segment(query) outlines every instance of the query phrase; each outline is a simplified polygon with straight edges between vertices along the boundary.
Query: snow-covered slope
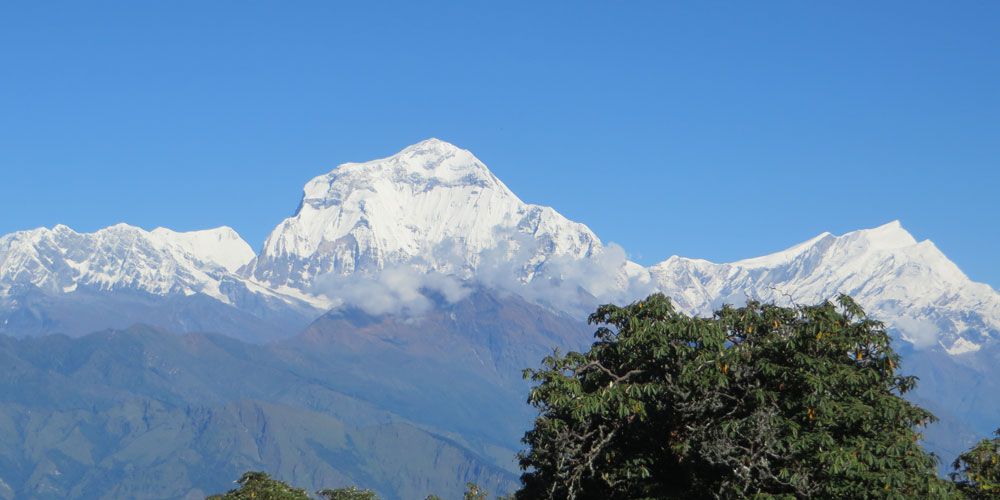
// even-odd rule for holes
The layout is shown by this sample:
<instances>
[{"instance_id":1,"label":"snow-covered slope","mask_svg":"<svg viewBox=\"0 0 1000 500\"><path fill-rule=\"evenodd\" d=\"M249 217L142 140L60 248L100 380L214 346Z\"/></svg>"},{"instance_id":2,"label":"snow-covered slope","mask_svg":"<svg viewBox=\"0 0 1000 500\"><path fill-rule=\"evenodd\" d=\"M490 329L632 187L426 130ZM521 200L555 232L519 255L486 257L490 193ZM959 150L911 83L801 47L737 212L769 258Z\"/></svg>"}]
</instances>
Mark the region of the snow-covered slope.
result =
<instances>
[{"instance_id":1,"label":"snow-covered slope","mask_svg":"<svg viewBox=\"0 0 1000 500\"><path fill-rule=\"evenodd\" d=\"M181 294L188 295L200 293L228 302L228 298L220 289L220 282L234 270L253 259L253 251L232 229L225 227L210 230L182 233L160 228L150 232L123 223L90 233L78 233L63 225L13 233L0 237L0 286L30 285L49 293L69 293L81 287L107 291L127 290L159 295Z\"/></svg>"},{"instance_id":2,"label":"snow-covered slope","mask_svg":"<svg viewBox=\"0 0 1000 500\"><path fill-rule=\"evenodd\" d=\"M503 244L529 238L533 253L526 259L525 276L530 275L547 258L561 254L580 259L600 250L601 242L586 226L568 220L550 208L523 203L470 152L434 138L411 146L390 157L363 163L348 163L310 181L304 188L304 195L297 213L284 221L270 234L260 255L243 272L275 287L288 287L309 290L317 276L328 274L370 273L398 263L419 263L427 268L458 273L476 268L484 252L496 249Z\"/></svg>"},{"instance_id":3,"label":"snow-covered slope","mask_svg":"<svg viewBox=\"0 0 1000 500\"><path fill-rule=\"evenodd\" d=\"M215 229L184 232L178 232L165 228L159 227L150 232L149 236L160 243L165 248L170 248L184 255L191 255L201 262L220 266L231 272L236 271L255 257L255 253L248 243L243 240L233 229L224 226Z\"/></svg>"},{"instance_id":4,"label":"snow-covered slope","mask_svg":"<svg viewBox=\"0 0 1000 500\"><path fill-rule=\"evenodd\" d=\"M1000 337L1000 296L988 286L972 282L929 241L918 242L897 222L836 237L828 232L779 253L725 264L674 256L647 269L627 260L622 250L604 244L584 225L568 220L550 208L524 203L470 152L436 139L428 139L387 158L361 163L346 163L306 184L299 210L272 231L261 252L240 274L280 290L315 294L317 277L358 274L369 275L402 263L478 281L482 285L520 291L526 298L577 314L599 301L632 299L656 290L663 291L687 312L704 314L724 303L738 303L750 299L814 303L845 293L855 296L871 313L887 322L917 348L939 345L953 355L974 351Z\"/></svg>"},{"instance_id":5,"label":"snow-covered slope","mask_svg":"<svg viewBox=\"0 0 1000 500\"><path fill-rule=\"evenodd\" d=\"M674 299L684 311L704 314L724 303L741 303L748 298L766 301L812 303L834 298L840 293L849 294L858 300L871 315L886 322L917 348L939 345L949 353L955 355L978 350L986 344L997 343L1000 338L1000 295L987 285L973 282L929 240L918 242L897 220L876 228L851 232L839 237L826 233L783 251L761 257L723 264L674 256L649 269L658 288Z\"/></svg>"},{"instance_id":6,"label":"snow-covered slope","mask_svg":"<svg viewBox=\"0 0 1000 500\"><path fill-rule=\"evenodd\" d=\"M298 212L275 227L258 256L231 228L182 233L160 228L149 232L122 224L84 235L63 226L19 232L0 237L0 297L26 285L49 294L68 294L82 287L89 291L137 291L157 296L203 296L259 314L284 301L319 310L339 303L335 287L371 285L369 276L399 266L414 266L422 272L435 271L478 282L479 286L519 292L526 298L579 316L600 301L624 302L660 289L687 312L704 314L724 303L740 303L748 298L813 303L845 293L855 296L872 314L888 323L917 348L937 346L954 356L975 352L1000 339L1000 295L988 286L972 282L929 241L916 241L898 222L837 236L826 233L776 254L723 264L674 256L648 269L628 261L622 248L603 244L587 226L566 219L551 208L524 203L470 152L436 139L428 139L387 158L361 163L347 163L306 183ZM384 286L414 294L424 285L413 272L395 272ZM316 287L318 279L350 275L356 279L325 281L325 287Z\"/></svg>"},{"instance_id":7,"label":"snow-covered slope","mask_svg":"<svg viewBox=\"0 0 1000 500\"><path fill-rule=\"evenodd\" d=\"M0 332L15 335L34 335L50 333L83 334L105 328L122 328L141 322L181 332L212 331L257 341L291 335L323 311L325 302L302 294L278 293L233 272L253 259L253 251L232 229L225 227L203 231L177 232L161 228L149 232L123 223L90 233L78 233L65 226L16 232L0 237Z\"/></svg>"},{"instance_id":8,"label":"snow-covered slope","mask_svg":"<svg viewBox=\"0 0 1000 500\"><path fill-rule=\"evenodd\" d=\"M343 311L362 311L348 323L327 320L322 336L337 340L332 350L364 346L364 357L346 352L336 365L351 377L339 377L350 391L367 393L388 371L371 369L372 358L386 366L417 366L427 374L450 374L432 379L418 377L415 394L455 392L437 382L456 380L454 369L473 358L474 370L515 371L555 345L571 348L590 341L587 334L536 335L520 322L574 322L552 309L582 320L600 302L624 303L661 290L688 313L707 314L724 303L740 304L748 299L811 304L849 293L904 341L895 345L904 355L904 371L922 378L916 392L909 394L943 418L928 437L933 449L951 456L994 428L1000 404L996 396L1000 353L1000 295L988 286L972 282L929 241L916 241L898 222L837 236L825 233L789 249L766 256L722 264L674 256L648 269L628 260L623 248L601 242L592 231L549 208L524 203L470 152L431 138L381 160L345 164L307 183L298 211L275 228L258 256L229 228L183 233L162 229L148 231L122 224L84 235L61 225L0 236L0 333L21 336L60 333L75 335L142 322L179 332L210 331L254 341L269 341L297 333L331 307L345 305L324 318L345 318ZM389 388L408 387L410 376L390 380ZM524 306L507 291L550 310ZM428 344L420 335L448 334ZM472 355L449 358L462 345ZM472 413L462 422L490 422ZM517 327L513 333L492 327L497 324ZM492 394L475 385L475 394ZM523 395L509 400L520 406Z\"/></svg>"}]
</instances>

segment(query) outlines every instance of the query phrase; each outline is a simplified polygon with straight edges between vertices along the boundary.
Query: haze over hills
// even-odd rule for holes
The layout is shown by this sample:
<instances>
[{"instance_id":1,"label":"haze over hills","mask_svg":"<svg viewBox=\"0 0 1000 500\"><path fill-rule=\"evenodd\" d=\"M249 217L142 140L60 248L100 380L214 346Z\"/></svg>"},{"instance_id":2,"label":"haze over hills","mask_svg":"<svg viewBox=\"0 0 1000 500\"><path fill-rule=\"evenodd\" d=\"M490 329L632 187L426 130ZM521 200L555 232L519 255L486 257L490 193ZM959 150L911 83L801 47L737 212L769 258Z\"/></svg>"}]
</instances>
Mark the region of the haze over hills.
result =
<instances>
[{"instance_id":1,"label":"haze over hills","mask_svg":"<svg viewBox=\"0 0 1000 500\"><path fill-rule=\"evenodd\" d=\"M15 338L60 333L75 336L144 323L177 333L216 332L236 339L225 345L242 356L253 352L252 363L275 364L302 377L254 398L254 405L290 404L258 412L318 412L312 423L343 418L341 405L368 405L365 415L388 415L447 441L469 467L497 486L509 483L515 472L511 458L531 416L519 370L535 365L553 348L582 349L591 339L582 319L600 302L627 302L659 290L689 314L707 314L723 304L757 300L814 304L843 293L854 296L870 314L888 324L904 354L904 368L923 379L914 396L943 419L928 434L929 446L948 456L992 429L1000 412L996 365L1000 360L1000 293L967 277L930 241L916 241L898 221L837 236L827 233L772 255L721 264L675 256L648 268L630 261L621 246L603 243L586 225L568 220L553 209L523 202L470 152L431 138L384 159L343 165L308 182L297 211L274 229L258 255L229 227L181 234L161 228L149 231L121 224L85 235L60 225L0 236L0 331ZM59 336L6 343L19 364L38 368L43 360L21 352L45 344L88 346L98 353L102 342L116 345L137 329L86 337L79 344ZM339 395L336 402L287 401L286 392L299 393L316 382ZM149 404L163 404L163 386L136 374L135 395ZM215 390L211 404L236 409L247 393L240 387ZM318 471L302 484L320 485L327 480L376 481L356 470L337 475ZM375 465L390 458L370 448L350 445L361 461ZM405 496L417 486L377 483L387 496ZM179 409L201 389L190 388L169 400ZM174 363L179 369L213 362L200 355ZM173 341L157 340L141 347L151 357ZM118 441L101 444L109 457L129 443ZM282 439L299 431L286 426L265 439ZM17 402L44 412L51 400ZM318 450L311 460L344 465ZM431 469L417 459L406 475ZM260 451L250 463L267 466L270 460ZM214 460L225 463L226 452L193 461ZM0 478L7 478L13 464L0 465ZM456 486L462 483L451 477L434 484ZM200 488L202 479L189 478L189 488ZM103 380L102 392L118 387ZM25 378L49 377L36 370ZM197 388L198 376L184 381ZM108 474L124 474L110 464Z\"/></svg>"},{"instance_id":2,"label":"haze over hills","mask_svg":"<svg viewBox=\"0 0 1000 500\"><path fill-rule=\"evenodd\" d=\"M417 422L380 408L377 393L358 398L337 390L338 380L330 365L305 357L297 345L266 347L212 334L175 334L137 325L126 330L108 330L73 339L61 335L16 339L0 336L0 359L0 498L197 498L228 489L245 470L260 469L314 488L364 483L388 498L422 498L433 491L452 496L472 479L496 491L509 489L517 477L507 468L499 467L443 429L432 427L433 414Z\"/></svg>"}]
</instances>

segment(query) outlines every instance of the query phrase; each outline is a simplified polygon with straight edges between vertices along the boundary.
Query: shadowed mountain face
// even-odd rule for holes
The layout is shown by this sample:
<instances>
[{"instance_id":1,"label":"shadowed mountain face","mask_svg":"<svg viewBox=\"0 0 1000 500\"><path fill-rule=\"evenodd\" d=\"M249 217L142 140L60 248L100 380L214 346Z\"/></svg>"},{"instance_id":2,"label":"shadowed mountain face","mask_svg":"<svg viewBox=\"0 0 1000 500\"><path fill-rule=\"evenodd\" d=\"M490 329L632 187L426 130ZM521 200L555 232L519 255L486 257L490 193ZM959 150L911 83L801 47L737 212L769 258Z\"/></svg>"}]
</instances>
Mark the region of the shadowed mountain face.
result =
<instances>
[{"instance_id":1,"label":"shadowed mountain face","mask_svg":"<svg viewBox=\"0 0 1000 500\"><path fill-rule=\"evenodd\" d=\"M459 495L466 481L475 481L495 492L509 491L517 483L514 459L520 437L534 416L525 401L528 385L519 377L522 368L533 366L555 346L578 349L590 342L589 327L511 296L476 290L464 299L413 318L374 316L350 310L324 315L300 335L277 344L257 345L213 334L175 334L147 327L111 330L75 338L60 335L23 338L0 337L0 498L193 498L228 489L241 472L256 468L312 489L352 484L374 488L387 498L422 498L431 492L450 497Z\"/></svg>"},{"instance_id":2,"label":"shadowed mountain face","mask_svg":"<svg viewBox=\"0 0 1000 500\"><path fill-rule=\"evenodd\" d=\"M58 334L77 336L108 328L123 329L138 323L149 324L175 332L215 332L258 343L289 336L305 327L319 313L308 308L278 307L270 308L266 302L253 308L243 307L239 308L202 294L158 296L136 291L121 291L111 292L80 288L69 294L48 294L34 287L24 287L17 292L0 299L0 334L23 336Z\"/></svg>"},{"instance_id":3,"label":"shadowed mountain face","mask_svg":"<svg viewBox=\"0 0 1000 500\"><path fill-rule=\"evenodd\" d=\"M585 348L591 340L591 327L509 295L478 289L456 303L437 300L433 309L417 317L373 316L352 308L333 311L319 318L301 334L276 344L257 345L214 334L175 334L147 327L106 331L75 338L60 335L23 338L0 337L0 498L197 498L227 489L244 470L263 469L280 478L313 489L353 484L374 488L387 498L421 498L431 492L457 497L466 481L476 481L494 492L510 491L518 474L513 462L519 439L534 415L525 401L528 385L519 377L522 368L534 366L557 345L563 350ZM939 374L925 377L913 397L943 418L927 432L928 441L942 456L957 453L996 412L996 399L976 395L999 389L994 381L981 378L978 366L957 367L933 356L948 356L936 351L905 352L908 372ZM956 390L963 384L975 391Z\"/></svg>"},{"instance_id":4,"label":"shadowed mountain face","mask_svg":"<svg viewBox=\"0 0 1000 500\"><path fill-rule=\"evenodd\" d=\"M394 352L423 366L450 366L477 374L500 386L523 387L520 373L525 367L536 365L555 348L583 349L590 346L592 329L581 321L534 305L515 295L478 288L466 298L452 304L437 300L437 308L413 317L387 315L373 316L354 308L335 309L316 320L300 335L282 344L332 349L355 355Z\"/></svg>"},{"instance_id":5,"label":"shadowed mountain face","mask_svg":"<svg viewBox=\"0 0 1000 500\"><path fill-rule=\"evenodd\" d=\"M504 459L512 462L515 446L535 413L525 402L529 386L521 375L524 368L535 367L557 347L563 351L584 349L591 343L593 330L581 322L531 304L516 296L479 289L466 298L453 304L439 303L438 307L418 317L372 316L355 309L335 310L315 321L303 334L281 343L281 347L323 367L328 379L345 393L379 398L379 403L394 411L440 425L463 435L512 450Z\"/></svg>"},{"instance_id":6,"label":"shadowed mountain face","mask_svg":"<svg viewBox=\"0 0 1000 500\"><path fill-rule=\"evenodd\" d=\"M208 493L225 491L245 469L267 469L276 476L312 488L364 483L389 498L421 498L431 492L456 496L467 480L479 481L496 491L509 490L517 475L426 424L412 422L365 399L344 395L329 384L322 366L291 361L306 358L286 349L278 351L214 335L177 335L141 326L122 331L108 331L73 339L61 335L22 339L0 338L0 498L201 498Z\"/></svg>"},{"instance_id":7,"label":"shadowed mountain face","mask_svg":"<svg viewBox=\"0 0 1000 500\"><path fill-rule=\"evenodd\" d=\"M965 354L957 359L939 350L916 350L902 342L896 342L902 357L901 367L905 374L916 375L919 379L916 389L905 397L931 411L940 420L924 429L926 447L942 459L940 465L941 471L949 471L952 460L999 426L1000 421L1000 378L995 376L1000 362L1000 349L991 349Z\"/></svg>"}]
</instances>

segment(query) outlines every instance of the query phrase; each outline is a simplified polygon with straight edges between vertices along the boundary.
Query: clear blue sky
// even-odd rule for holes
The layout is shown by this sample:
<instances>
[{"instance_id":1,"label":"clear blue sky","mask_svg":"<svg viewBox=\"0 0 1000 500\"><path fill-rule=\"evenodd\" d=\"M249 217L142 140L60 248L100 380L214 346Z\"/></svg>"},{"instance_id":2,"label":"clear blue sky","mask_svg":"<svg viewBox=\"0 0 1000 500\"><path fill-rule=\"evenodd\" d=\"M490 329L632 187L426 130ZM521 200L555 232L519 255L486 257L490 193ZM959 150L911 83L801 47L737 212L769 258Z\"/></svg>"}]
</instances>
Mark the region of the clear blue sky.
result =
<instances>
[{"instance_id":1,"label":"clear blue sky","mask_svg":"<svg viewBox=\"0 0 1000 500\"><path fill-rule=\"evenodd\" d=\"M272 227L296 208L304 182L340 163L384 156L431 135L472 150L525 201L549 205L626 248L638 262L653 263L674 254L725 261L776 251L826 230L838 233L898 219L919 239L931 238L974 279L1000 287L1000 8L1000 2L497 2L475 1L432 2L119 2L6 2L0 10L0 232L64 223L86 232L121 221L149 228L160 225L183 230L230 224L257 248Z\"/></svg>"}]
</instances>

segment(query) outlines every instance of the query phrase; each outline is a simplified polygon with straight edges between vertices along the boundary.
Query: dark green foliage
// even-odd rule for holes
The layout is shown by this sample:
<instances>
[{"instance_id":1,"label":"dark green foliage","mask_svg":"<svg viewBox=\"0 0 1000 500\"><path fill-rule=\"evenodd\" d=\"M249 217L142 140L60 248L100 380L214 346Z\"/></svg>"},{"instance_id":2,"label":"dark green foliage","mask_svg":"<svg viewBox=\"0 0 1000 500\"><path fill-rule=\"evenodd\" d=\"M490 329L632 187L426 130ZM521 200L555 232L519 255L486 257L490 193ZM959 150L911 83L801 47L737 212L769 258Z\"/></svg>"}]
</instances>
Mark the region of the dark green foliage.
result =
<instances>
[{"instance_id":1,"label":"dark green foliage","mask_svg":"<svg viewBox=\"0 0 1000 500\"><path fill-rule=\"evenodd\" d=\"M242 500L246 499L267 500L308 500L309 498L305 490L292 487L283 482L272 479L268 474L261 472L247 472L239 480L240 487L230 491L223 495L210 496L207 500ZM334 489L325 489L317 492L319 497L326 500L379 500L378 496L374 491L353 486ZM475 483L468 482L462 500L488 500L488 492ZM442 500L436 495L430 494L424 500Z\"/></svg>"},{"instance_id":2,"label":"dark green foliage","mask_svg":"<svg viewBox=\"0 0 1000 500\"><path fill-rule=\"evenodd\" d=\"M466 486L466 490L463 496L463 500L486 500L488 497L488 492L484 490L479 486L475 483L469 482Z\"/></svg>"},{"instance_id":3,"label":"dark green foliage","mask_svg":"<svg viewBox=\"0 0 1000 500\"><path fill-rule=\"evenodd\" d=\"M1000 429L996 429L995 438L982 440L971 449L957 458L953 465L956 472L951 475L961 491L970 499L1000 499Z\"/></svg>"},{"instance_id":4,"label":"dark green foliage","mask_svg":"<svg viewBox=\"0 0 1000 500\"><path fill-rule=\"evenodd\" d=\"M274 479L264 472L247 472L238 480L239 488L231 490L222 495L209 496L207 500L310 500L305 490L293 487L283 482Z\"/></svg>"},{"instance_id":5,"label":"dark green foliage","mask_svg":"<svg viewBox=\"0 0 1000 500\"><path fill-rule=\"evenodd\" d=\"M242 500L246 499L263 500L310 500L306 490L290 486L283 482L274 479L264 472L246 472L238 481L240 487L230 491L223 495L210 496L207 500ZM321 490L317 493L320 498L328 500L379 500L378 496L371 490L363 490L353 486L342 488Z\"/></svg>"},{"instance_id":6,"label":"dark green foliage","mask_svg":"<svg viewBox=\"0 0 1000 500\"><path fill-rule=\"evenodd\" d=\"M866 496L937 498L955 494L951 484L935 476L935 459L920 448L915 428L932 421L933 415L899 397L914 386L915 378L897 375L899 360L881 323L866 317L860 307L844 295L834 304L785 308L751 301L743 308L724 307L711 318L694 318L675 312L668 298L658 294L625 307L602 305L589 320L601 326L589 352L546 357L542 369L525 371L535 385L529 400L541 413L523 440L530 448L520 456L524 485L517 498L626 498L787 497L836 498Z\"/></svg>"},{"instance_id":7,"label":"dark green foliage","mask_svg":"<svg viewBox=\"0 0 1000 500\"><path fill-rule=\"evenodd\" d=\"M354 486L335 489L325 489L318 492L320 497L327 500L378 500L378 496L373 491L365 489L360 489Z\"/></svg>"},{"instance_id":8,"label":"dark green foliage","mask_svg":"<svg viewBox=\"0 0 1000 500\"><path fill-rule=\"evenodd\" d=\"M463 496L463 500L487 500L489 497L489 492L484 489L476 483L470 482L466 484L466 489ZM498 500L512 500L516 497L512 495L502 495L495 498ZM435 495L431 495L425 500L442 500Z\"/></svg>"}]
</instances>

